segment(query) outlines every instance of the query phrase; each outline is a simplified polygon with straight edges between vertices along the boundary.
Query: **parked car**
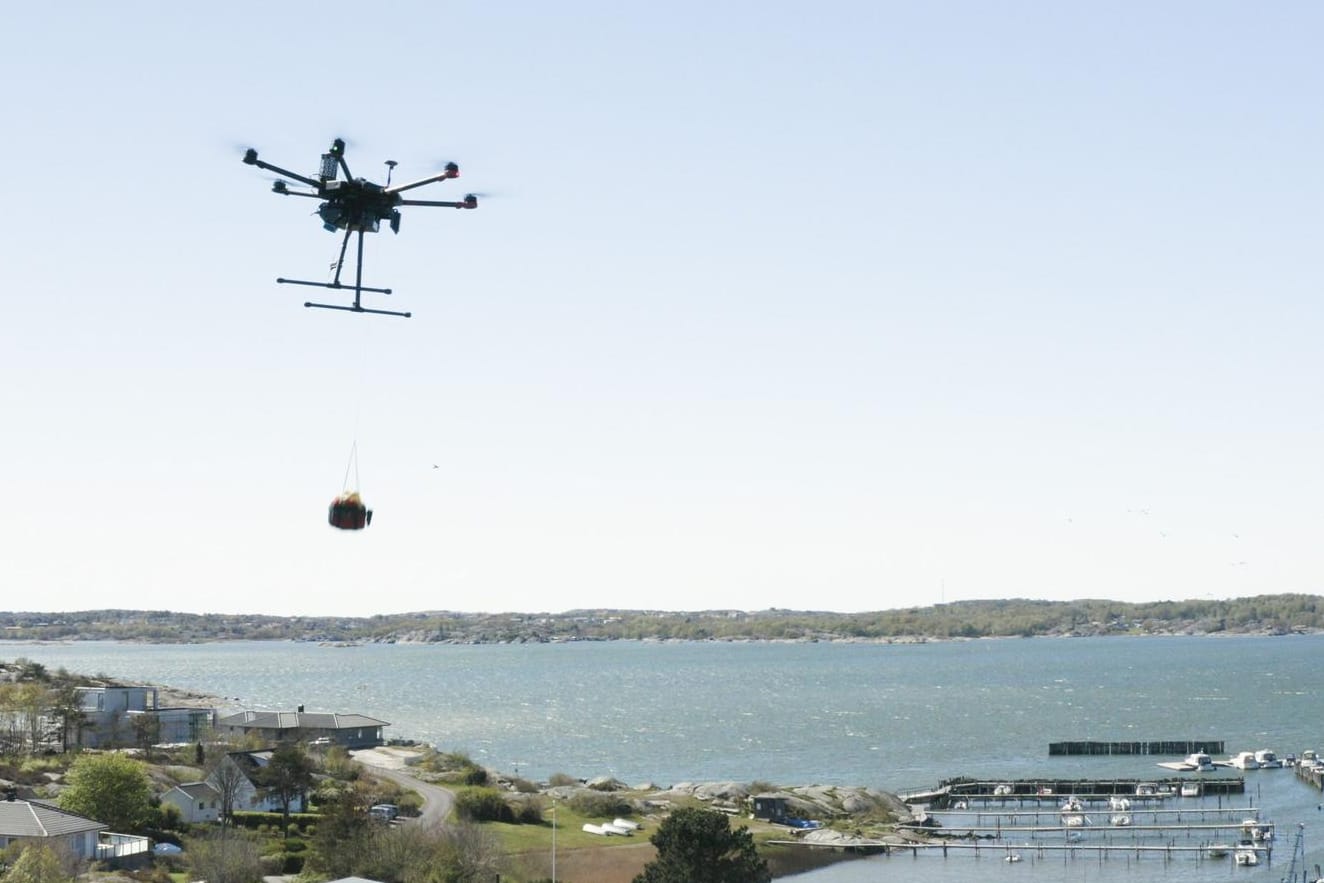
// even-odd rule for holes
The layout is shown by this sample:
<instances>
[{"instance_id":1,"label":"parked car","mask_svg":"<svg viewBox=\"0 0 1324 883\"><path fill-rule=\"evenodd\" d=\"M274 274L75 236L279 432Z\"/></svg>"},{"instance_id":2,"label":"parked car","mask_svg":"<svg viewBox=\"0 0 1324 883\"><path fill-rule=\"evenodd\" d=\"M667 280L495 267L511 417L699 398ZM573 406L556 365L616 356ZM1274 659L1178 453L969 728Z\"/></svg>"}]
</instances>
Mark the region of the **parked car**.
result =
<instances>
[{"instance_id":1,"label":"parked car","mask_svg":"<svg viewBox=\"0 0 1324 883\"><path fill-rule=\"evenodd\" d=\"M399 814L398 807L393 804L378 804L373 806L369 809L369 813L373 818L388 822L393 821Z\"/></svg>"}]
</instances>

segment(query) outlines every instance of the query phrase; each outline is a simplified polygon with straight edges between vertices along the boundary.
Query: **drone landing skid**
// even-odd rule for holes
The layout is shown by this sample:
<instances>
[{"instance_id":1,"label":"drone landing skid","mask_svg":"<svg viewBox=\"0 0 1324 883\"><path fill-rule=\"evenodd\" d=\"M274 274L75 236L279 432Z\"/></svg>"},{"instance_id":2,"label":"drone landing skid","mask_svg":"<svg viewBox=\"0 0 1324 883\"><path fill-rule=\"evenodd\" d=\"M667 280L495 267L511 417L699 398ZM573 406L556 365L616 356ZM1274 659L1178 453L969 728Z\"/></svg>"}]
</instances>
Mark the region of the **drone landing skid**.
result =
<instances>
[{"instance_id":1,"label":"drone landing skid","mask_svg":"<svg viewBox=\"0 0 1324 883\"><path fill-rule=\"evenodd\" d=\"M358 232L358 243L356 265L356 280L353 286L340 283L340 275L350 235L356 231L347 230L342 245L333 280L325 283L312 281L277 278L277 284L291 284L334 289L354 290L354 303L350 305L336 305L308 302L303 305L307 308L318 308L372 314L397 316L407 318L412 317L410 312L395 311L365 308L361 306L361 296L362 292L391 294L391 289L369 287L361 285L363 250L363 229Z\"/></svg>"}]
</instances>

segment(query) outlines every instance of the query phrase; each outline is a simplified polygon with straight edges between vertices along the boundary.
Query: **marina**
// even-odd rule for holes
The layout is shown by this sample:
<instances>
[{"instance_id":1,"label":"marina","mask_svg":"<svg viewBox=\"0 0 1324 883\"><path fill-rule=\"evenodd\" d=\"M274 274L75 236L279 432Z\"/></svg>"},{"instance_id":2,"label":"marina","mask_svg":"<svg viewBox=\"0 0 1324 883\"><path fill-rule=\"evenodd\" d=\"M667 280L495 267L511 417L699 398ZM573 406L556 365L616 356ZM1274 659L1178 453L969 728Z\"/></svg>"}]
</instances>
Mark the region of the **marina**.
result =
<instances>
[{"instance_id":1,"label":"marina","mask_svg":"<svg viewBox=\"0 0 1324 883\"><path fill-rule=\"evenodd\" d=\"M903 827L916 839L909 844L888 846L888 851L921 854L1015 855L1009 861L1057 855L1068 860L1078 858L1192 858L1203 861L1232 858L1234 867L1270 863L1277 829L1245 795L1244 779L1217 779L1224 787L1205 793L1184 790L1187 780L1153 782L1127 779L1051 781L1036 779L997 782L957 779L944 782L941 788L908 796L915 807L915 823Z\"/></svg>"}]
</instances>

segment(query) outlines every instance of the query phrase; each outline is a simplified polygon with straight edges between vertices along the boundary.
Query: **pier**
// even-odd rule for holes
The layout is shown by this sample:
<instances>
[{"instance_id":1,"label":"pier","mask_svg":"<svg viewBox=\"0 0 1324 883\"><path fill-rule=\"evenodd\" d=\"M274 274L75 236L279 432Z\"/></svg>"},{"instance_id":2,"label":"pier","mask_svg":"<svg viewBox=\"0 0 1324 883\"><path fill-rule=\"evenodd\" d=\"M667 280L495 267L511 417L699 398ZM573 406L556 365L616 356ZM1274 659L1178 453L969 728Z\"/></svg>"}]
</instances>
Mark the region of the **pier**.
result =
<instances>
[{"instance_id":1,"label":"pier","mask_svg":"<svg viewBox=\"0 0 1324 883\"><path fill-rule=\"evenodd\" d=\"M1308 783L1317 789L1324 790L1324 767L1317 766L1312 764L1306 764L1298 762L1293 768L1295 774L1298 779Z\"/></svg>"},{"instance_id":2,"label":"pier","mask_svg":"<svg viewBox=\"0 0 1324 883\"><path fill-rule=\"evenodd\" d=\"M1082 741L1055 742L1049 744L1049 756L1158 755L1181 757L1196 753L1215 755L1225 755L1224 742L1220 740L1178 740L1174 741L1122 741L1116 742Z\"/></svg>"}]
</instances>

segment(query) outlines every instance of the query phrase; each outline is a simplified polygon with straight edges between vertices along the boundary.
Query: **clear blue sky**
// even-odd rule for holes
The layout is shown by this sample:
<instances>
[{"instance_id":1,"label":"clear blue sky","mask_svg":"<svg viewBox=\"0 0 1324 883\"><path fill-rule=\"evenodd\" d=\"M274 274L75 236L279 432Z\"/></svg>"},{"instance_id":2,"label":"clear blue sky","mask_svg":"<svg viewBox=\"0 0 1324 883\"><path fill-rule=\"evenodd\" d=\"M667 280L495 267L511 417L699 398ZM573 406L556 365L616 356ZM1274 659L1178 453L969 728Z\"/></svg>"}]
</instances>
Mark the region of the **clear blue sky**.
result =
<instances>
[{"instance_id":1,"label":"clear blue sky","mask_svg":"<svg viewBox=\"0 0 1324 883\"><path fill-rule=\"evenodd\" d=\"M1158 599L1320 591L1324 426L1321 410L1322 71L1318 45L1324 8L1307 2L569 3L21 4L6 11L4 302L0 339L7 506L0 515L0 609L65 610L110 607L289 614L365 614L427 609L557 611L581 607L865 610L993 597ZM311 290L274 285L274 277L320 278L340 243L309 214L316 203L271 195L268 176L239 162L250 144L271 162L310 173L333 136L345 136L354 173L380 180L390 158L405 181L457 160L464 177L416 194L430 199L489 193L478 211L407 209L401 234L369 238L365 282L395 289L387 306L414 311L410 321L303 309ZM342 534L324 521L357 439L362 493L377 515L368 531Z\"/></svg>"}]
</instances>

